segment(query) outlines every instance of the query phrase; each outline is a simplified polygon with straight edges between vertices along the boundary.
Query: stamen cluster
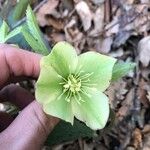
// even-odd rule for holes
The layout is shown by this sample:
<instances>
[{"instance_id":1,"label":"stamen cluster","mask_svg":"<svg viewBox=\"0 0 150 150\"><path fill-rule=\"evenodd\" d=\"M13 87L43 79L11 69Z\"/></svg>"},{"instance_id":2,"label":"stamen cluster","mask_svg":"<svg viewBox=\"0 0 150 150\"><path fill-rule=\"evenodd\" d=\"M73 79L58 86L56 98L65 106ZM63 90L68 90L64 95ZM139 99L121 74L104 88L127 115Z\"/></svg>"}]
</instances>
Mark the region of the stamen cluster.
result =
<instances>
[{"instance_id":1,"label":"stamen cluster","mask_svg":"<svg viewBox=\"0 0 150 150\"><path fill-rule=\"evenodd\" d=\"M58 84L62 84L63 88L63 92L62 93L59 97L59 100L65 92L66 94L67 92L67 95L65 99L68 102L70 102L72 97L78 102L79 105L80 103L81 102L85 102L81 97L80 95L81 93L86 95L86 96L90 97L90 93L89 95L86 91L86 89L95 89L91 86L97 85L95 84L90 84L90 79L89 79L90 77L93 73L94 72L90 73L86 73L85 75L84 71L81 71L81 69L78 73L74 74L69 74L67 78L65 78L61 76L58 77L61 77L63 80L64 81Z\"/></svg>"}]
</instances>

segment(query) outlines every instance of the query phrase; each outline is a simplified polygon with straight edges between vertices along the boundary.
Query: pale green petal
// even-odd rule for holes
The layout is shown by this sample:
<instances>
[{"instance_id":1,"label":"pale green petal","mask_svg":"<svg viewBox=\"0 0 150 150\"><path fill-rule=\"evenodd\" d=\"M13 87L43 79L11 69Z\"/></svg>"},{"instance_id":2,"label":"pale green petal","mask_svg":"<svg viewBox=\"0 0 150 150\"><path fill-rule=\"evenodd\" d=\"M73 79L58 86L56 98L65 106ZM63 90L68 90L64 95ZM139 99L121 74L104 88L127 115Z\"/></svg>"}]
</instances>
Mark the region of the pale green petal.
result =
<instances>
[{"instance_id":1,"label":"pale green petal","mask_svg":"<svg viewBox=\"0 0 150 150\"><path fill-rule=\"evenodd\" d=\"M72 125L73 123L74 118L71 106L71 103L67 102L65 99L66 95L65 94L60 98L62 99L58 99L54 101L50 101L52 102L46 104L43 106L44 110L44 112L55 117L57 117L71 123Z\"/></svg>"},{"instance_id":2,"label":"pale green petal","mask_svg":"<svg viewBox=\"0 0 150 150\"><path fill-rule=\"evenodd\" d=\"M56 44L53 48L51 52L45 59L46 60L45 62L47 65L51 65L56 71L59 74L64 77L66 77L70 74L68 73L74 73L74 72L76 69L78 61L78 57L77 56L76 51L73 46L72 47L69 43L62 41L64 42L60 42Z\"/></svg>"},{"instance_id":3,"label":"pale green petal","mask_svg":"<svg viewBox=\"0 0 150 150\"><path fill-rule=\"evenodd\" d=\"M108 56L99 54L100 53L92 52L88 52L79 56L79 61L78 68L81 68L82 71L84 71L83 74L88 73L93 73L89 78L91 83L94 84L96 84L96 87L101 91L105 91L108 86L109 86L112 75L112 73L113 67L116 61L117 60L113 58Z\"/></svg>"},{"instance_id":4,"label":"pale green petal","mask_svg":"<svg viewBox=\"0 0 150 150\"><path fill-rule=\"evenodd\" d=\"M63 91L62 87L63 86L58 83L64 82L62 80L57 73L51 66L47 66L43 64L44 58L43 60L44 56L41 61L41 68L40 75L36 84L36 91L35 93L37 101L41 102L39 103L44 103L49 102L56 99L62 92Z\"/></svg>"},{"instance_id":5,"label":"pale green petal","mask_svg":"<svg viewBox=\"0 0 150 150\"><path fill-rule=\"evenodd\" d=\"M91 94L91 98L82 95L82 100L86 101L85 102L81 102L81 104L77 103L77 101L76 100L72 100L72 105L73 113L77 119L78 119L86 123L87 126L94 130L100 129L104 128L108 120L109 114L109 103L108 99L106 95L100 92L96 92Z\"/></svg>"}]
</instances>

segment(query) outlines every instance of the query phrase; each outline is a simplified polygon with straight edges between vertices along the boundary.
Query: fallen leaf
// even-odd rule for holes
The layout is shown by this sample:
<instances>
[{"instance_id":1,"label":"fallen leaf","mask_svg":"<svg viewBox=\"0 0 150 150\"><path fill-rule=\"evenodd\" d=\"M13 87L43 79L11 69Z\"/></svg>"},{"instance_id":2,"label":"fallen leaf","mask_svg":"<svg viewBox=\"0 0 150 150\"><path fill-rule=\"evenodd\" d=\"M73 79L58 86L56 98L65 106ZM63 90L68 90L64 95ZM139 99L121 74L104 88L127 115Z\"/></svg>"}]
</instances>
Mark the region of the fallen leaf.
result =
<instances>
[{"instance_id":1,"label":"fallen leaf","mask_svg":"<svg viewBox=\"0 0 150 150\"><path fill-rule=\"evenodd\" d=\"M100 7L96 10L95 14L93 14L94 28L89 34L91 36L96 36L101 32L104 30L104 5L103 5L99 6Z\"/></svg>"},{"instance_id":2,"label":"fallen leaf","mask_svg":"<svg viewBox=\"0 0 150 150\"><path fill-rule=\"evenodd\" d=\"M121 31L117 33L114 40L113 44L113 48L117 48L124 44L125 44L125 43L130 36L131 36L131 32L127 31Z\"/></svg>"},{"instance_id":3,"label":"fallen leaf","mask_svg":"<svg viewBox=\"0 0 150 150\"><path fill-rule=\"evenodd\" d=\"M57 6L58 6L59 0L49 0L41 7L40 8L36 14L37 19L40 26L42 27L48 24L46 17L46 15L48 15L52 14Z\"/></svg>"},{"instance_id":4,"label":"fallen leaf","mask_svg":"<svg viewBox=\"0 0 150 150\"><path fill-rule=\"evenodd\" d=\"M148 68L144 68L146 67L142 68L141 69L141 74L144 79L148 81L150 78L150 69Z\"/></svg>"},{"instance_id":5,"label":"fallen leaf","mask_svg":"<svg viewBox=\"0 0 150 150\"><path fill-rule=\"evenodd\" d=\"M73 44L76 49L76 50L78 54L81 53L81 49L82 50L84 46L83 46L85 43L85 39L83 37L83 33L79 31L79 30L76 25L76 20L73 18L65 27L64 29L66 40Z\"/></svg>"},{"instance_id":6,"label":"fallen leaf","mask_svg":"<svg viewBox=\"0 0 150 150\"><path fill-rule=\"evenodd\" d=\"M137 94L141 103L143 104L145 108L149 108L150 104L148 100L148 98L147 91L150 90L150 88L147 82L142 79L141 79L139 83L138 90L137 89Z\"/></svg>"},{"instance_id":7,"label":"fallen leaf","mask_svg":"<svg viewBox=\"0 0 150 150\"><path fill-rule=\"evenodd\" d=\"M127 5L129 5L133 4L135 0L124 0Z\"/></svg>"},{"instance_id":8,"label":"fallen leaf","mask_svg":"<svg viewBox=\"0 0 150 150\"><path fill-rule=\"evenodd\" d=\"M113 43L113 38L111 36L106 38L102 41L101 49L100 52L106 54L110 52L112 43Z\"/></svg>"},{"instance_id":9,"label":"fallen leaf","mask_svg":"<svg viewBox=\"0 0 150 150\"><path fill-rule=\"evenodd\" d=\"M142 40L141 39L138 45L139 57L139 59L145 68L146 67L149 65L150 59L150 36L146 36L148 37L144 37Z\"/></svg>"},{"instance_id":10,"label":"fallen leaf","mask_svg":"<svg viewBox=\"0 0 150 150\"><path fill-rule=\"evenodd\" d=\"M111 21L113 22L111 22L105 26L106 34L105 32L106 36L110 36L114 34L117 34L119 31L119 26L120 26L118 21L118 17L113 17L115 18Z\"/></svg>"},{"instance_id":11,"label":"fallen leaf","mask_svg":"<svg viewBox=\"0 0 150 150\"><path fill-rule=\"evenodd\" d=\"M84 30L85 31L86 31L91 27L92 19L92 14L89 7L85 1L80 1L80 2L76 4L75 8L77 12L81 19Z\"/></svg>"},{"instance_id":12,"label":"fallen leaf","mask_svg":"<svg viewBox=\"0 0 150 150\"><path fill-rule=\"evenodd\" d=\"M147 123L144 127L143 132L142 130L143 134L147 134L150 133L150 125L148 124Z\"/></svg>"},{"instance_id":13,"label":"fallen leaf","mask_svg":"<svg viewBox=\"0 0 150 150\"><path fill-rule=\"evenodd\" d=\"M133 132L133 144L135 148L135 149L139 149L140 146L141 148L142 142L142 134L140 129L136 128Z\"/></svg>"},{"instance_id":14,"label":"fallen leaf","mask_svg":"<svg viewBox=\"0 0 150 150\"><path fill-rule=\"evenodd\" d=\"M118 120L121 120L130 113L130 109L131 110L133 106L134 92L134 88L132 88L127 95L125 99L122 104L122 106L117 113Z\"/></svg>"},{"instance_id":15,"label":"fallen leaf","mask_svg":"<svg viewBox=\"0 0 150 150\"><path fill-rule=\"evenodd\" d=\"M143 138L143 145L142 150L149 150L150 148L150 125L148 124L144 126L143 133L144 137Z\"/></svg>"},{"instance_id":16,"label":"fallen leaf","mask_svg":"<svg viewBox=\"0 0 150 150\"><path fill-rule=\"evenodd\" d=\"M50 39L52 42L52 43L56 43L61 41L65 41L66 39L65 40L65 35L63 33L57 32L59 33L55 32L53 33L52 33L49 35Z\"/></svg>"},{"instance_id":17,"label":"fallen leaf","mask_svg":"<svg viewBox=\"0 0 150 150\"><path fill-rule=\"evenodd\" d=\"M148 98L148 99L150 103L150 91L148 91L148 93L146 97Z\"/></svg>"},{"instance_id":18,"label":"fallen leaf","mask_svg":"<svg viewBox=\"0 0 150 150\"><path fill-rule=\"evenodd\" d=\"M150 0L140 0L142 4L143 3L149 3L150 1Z\"/></svg>"},{"instance_id":19,"label":"fallen leaf","mask_svg":"<svg viewBox=\"0 0 150 150\"><path fill-rule=\"evenodd\" d=\"M63 30L64 28L64 24L63 19L59 19L52 17L48 17L47 20L47 25L50 26L51 26L58 30Z\"/></svg>"},{"instance_id":20,"label":"fallen leaf","mask_svg":"<svg viewBox=\"0 0 150 150\"><path fill-rule=\"evenodd\" d=\"M127 87L127 83L121 79L117 82L112 84L111 84L109 88L107 89L106 93L108 96L110 100L110 102L111 108L116 109L119 103L121 103L123 99L124 99L127 92L128 92Z\"/></svg>"}]
</instances>

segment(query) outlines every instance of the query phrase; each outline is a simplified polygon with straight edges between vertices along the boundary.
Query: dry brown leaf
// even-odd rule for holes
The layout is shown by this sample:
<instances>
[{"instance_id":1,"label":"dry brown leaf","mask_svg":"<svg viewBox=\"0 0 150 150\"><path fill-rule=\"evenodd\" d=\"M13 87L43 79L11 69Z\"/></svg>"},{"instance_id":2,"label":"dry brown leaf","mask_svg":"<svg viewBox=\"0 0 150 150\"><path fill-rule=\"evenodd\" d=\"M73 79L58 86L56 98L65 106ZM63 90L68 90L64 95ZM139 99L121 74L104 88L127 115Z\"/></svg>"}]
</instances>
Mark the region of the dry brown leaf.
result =
<instances>
[{"instance_id":1,"label":"dry brown leaf","mask_svg":"<svg viewBox=\"0 0 150 150\"><path fill-rule=\"evenodd\" d=\"M102 37L98 38L92 39L94 38L88 38L86 39L88 44L89 49L92 50L97 51L101 53L106 54L109 52L110 52L112 43L113 42L113 38L111 37L103 38L105 37Z\"/></svg>"},{"instance_id":2,"label":"dry brown leaf","mask_svg":"<svg viewBox=\"0 0 150 150\"><path fill-rule=\"evenodd\" d=\"M93 14L94 28L89 34L91 36L97 36L97 34L98 34L104 30L104 5L103 5L99 6L100 7L96 10L95 14Z\"/></svg>"},{"instance_id":3,"label":"dry brown leaf","mask_svg":"<svg viewBox=\"0 0 150 150\"><path fill-rule=\"evenodd\" d=\"M142 134L140 129L136 128L133 133L133 144L136 150L137 149L140 147L141 147L142 143Z\"/></svg>"},{"instance_id":4,"label":"dry brown leaf","mask_svg":"<svg viewBox=\"0 0 150 150\"><path fill-rule=\"evenodd\" d=\"M150 103L148 102L147 91L147 89L148 91L150 87L149 86L147 82L142 79L141 79L139 83L139 85L138 89L137 94L139 98L141 103L143 104L145 108L148 108Z\"/></svg>"},{"instance_id":5,"label":"dry brown leaf","mask_svg":"<svg viewBox=\"0 0 150 150\"><path fill-rule=\"evenodd\" d=\"M40 8L37 13L36 16L40 26L42 26L42 27L48 24L47 19L46 20L45 16L48 15L52 14L57 6L58 6L59 0L49 0L41 7Z\"/></svg>"},{"instance_id":6,"label":"dry brown leaf","mask_svg":"<svg viewBox=\"0 0 150 150\"><path fill-rule=\"evenodd\" d=\"M114 34L117 34L119 31L119 27L120 25L119 24L118 17L113 17L115 18L111 21L113 22L111 22L108 24L107 24L105 28L106 32L106 34L105 32L106 36L110 36Z\"/></svg>"},{"instance_id":7,"label":"dry brown leaf","mask_svg":"<svg viewBox=\"0 0 150 150\"><path fill-rule=\"evenodd\" d=\"M148 37L145 37L139 42L138 47L139 55L139 59L145 68L146 67L149 65L150 59L150 36L146 36Z\"/></svg>"},{"instance_id":8,"label":"dry brown leaf","mask_svg":"<svg viewBox=\"0 0 150 150\"><path fill-rule=\"evenodd\" d=\"M50 39L53 43L56 43L60 41L65 41L66 39L65 40L65 35L62 33L61 33L57 32L59 33L55 32L49 35Z\"/></svg>"},{"instance_id":9,"label":"dry brown leaf","mask_svg":"<svg viewBox=\"0 0 150 150\"><path fill-rule=\"evenodd\" d=\"M131 108L133 105L134 91L134 89L131 89L127 95L125 99L122 104L122 106L119 110L117 114L118 119L121 120L131 112L129 111L133 108Z\"/></svg>"},{"instance_id":10,"label":"dry brown leaf","mask_svg":"<svg viewBox=\"0 0 150 150\"><path fill-rule=\"evenodd\" d=\"M148 68L141 68L141 74L144 79L148 81L150 77L150 69Z\"/></svg>"},{"instance_id":11,"label":"dry brown leaf","mask_svg":"<svg viewBox=\"0 0 150 150\"><path fill-rule=\"evenodd\" d=\"M111 36L106 38L102 41L100 52L106 54L110 52L112 43L113 43L113 38Z\"/></svg>"},{"instance_id":12,"label":"dry brown leaf","mask_svg":"<svg viewBox=\"0 0 150 150\"><path fill-rule=\"evenodd\" d=\"M148 124L147 123L144 127L143 132L142 130L143 134L147 134L150 133L150 125Z\"/></svg>"},{"instance_id":13,"label":"dry brown leaf","mask_svg":"<svg viewBox=\"0 0 150 150\"><path fill-rule=\"evenodd\" d=\"M140 0L142 4L143 3L150 3L150 0Z\"/></svg>"},{"instance_id":14,"label":"dry brown leaf","mask_svg":"<svg viewBox=\"0 0 150 150\"><path fill-rule=\"evenodd\" d=\"M129 5L133 4L135 0L123 0L125 1L127 5Z\"/></svg>"},{"instance_id":15,"label":"dry brown leaf","mask_svg":"<svg viewBox=\"0 0 150 150\"><path fill-rule=\"evenodd\" d=\"M134 20L133 25L133 29L135 29L137 33L141 33L146 31L150 29L150 24L149 19L150 21L150 15L148 11L149 6L144 6L146 5L140 6L140 5L136 7L137 14L138 13L141 15L137 15L139 16Z\"/></svg>"},{"instance_id":16,"label":"dry brown leaf","mask_svg":"<svg viewBox=\"0 0 150 150\"><path fill-rule=\"evenodd\" d=\"M150 125L149 124L145 125L145 126L143 130L144 137L143 140L143 145L142 150L149 150L150 148Z\"/></svg>"},{"instance_id":17,"label":"dry brown leaf","mask_svg":"<svg viewBox=\"0 0 150 150\"><path fill-rule=\"evenodd\" d=\"M91 27L92 19L92 12L91 12L89 7L85 1L80 1L80 2L76 4L75 8L77 12L81 19L84 30L85 31L86 31Z\"/></svg>"},{"instance_id":18,"label":"dry brown leaf","mask_svg":"<svg viewBox=\"0 0 150 150\"><path fill-rule=\"evenodd\" d=\"M106 93L108 96L110 100L111 108L116 109L118 104L121 101L125 98L125 94L128 92L127 87L127 83L121 79L117 82L112 84L111 85L107 90Z\"/></svg>"},{"instance_id":19,"label":"dry brown leaf","mask_svg":"<svg viewBox=\"0 0 150 150\"><path fill-rule=\"evenodd\" d=\"M149 90L147 95L148 96L146 96L150 103L150 92Z\"/></svg>"},{"instance_id":20,"label":"dry brown leaf","mask_svg":"<svg viewBox=\"0 0 150 150\"><path fill-rule=\"evenodd\" d=\"M81 53L81 49L82 50L84 46L83 46L85 43L85 39L83 37L83 33L79 31L79 30L76 25L76 21L77 22L75 18L73 18L65 27L64 29L65 33L66 40L73 44L76 49L78 54Z\"/></svg>"},{"instance_id":21,"label":"dry brown leaf","mask_svg":"<svg viewBox=\"0 0 150 150\"><path fill-rule=\"evenodd\" d=\"M52 17L48 17L50 18L47 18L47 25L50 26L51 26L58 30L63 30L64 28L64 23L62 19L57 19Z\"/></svg>"}]
</instances>

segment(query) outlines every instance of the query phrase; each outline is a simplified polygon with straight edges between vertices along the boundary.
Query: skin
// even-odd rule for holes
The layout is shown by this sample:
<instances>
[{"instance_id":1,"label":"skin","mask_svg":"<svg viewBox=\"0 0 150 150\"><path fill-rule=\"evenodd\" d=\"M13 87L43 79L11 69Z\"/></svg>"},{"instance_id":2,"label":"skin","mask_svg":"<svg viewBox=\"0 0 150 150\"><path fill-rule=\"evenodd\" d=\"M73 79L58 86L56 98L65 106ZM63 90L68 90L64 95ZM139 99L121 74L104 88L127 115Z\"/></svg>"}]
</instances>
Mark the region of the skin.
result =
<instances>
[{"instance_id":1,"label":"skin","mask_svg":"<svg viewBox=\"0 0 150 150\"><path fill-rule=\"evenodd\" d=\"M23 80L27 78L35 78L35 79L39 76L40 68L40 60L42 56L37 54L31 53L15 47L4 44L0 44L0 103L3 102L8 101L14 104L19 107L21 111L19 115L14 119L9 115L3 112L0 112L0 149L9 150L40 150L42 147L48 135L59 121L59 120L53 117L47 115L42 111L42 106L35 101L33 96L27 91L21 87L11 83Z\"/></svg>"}]
</instances>

